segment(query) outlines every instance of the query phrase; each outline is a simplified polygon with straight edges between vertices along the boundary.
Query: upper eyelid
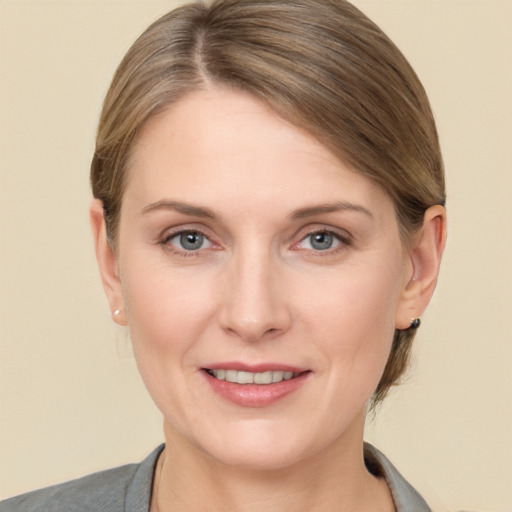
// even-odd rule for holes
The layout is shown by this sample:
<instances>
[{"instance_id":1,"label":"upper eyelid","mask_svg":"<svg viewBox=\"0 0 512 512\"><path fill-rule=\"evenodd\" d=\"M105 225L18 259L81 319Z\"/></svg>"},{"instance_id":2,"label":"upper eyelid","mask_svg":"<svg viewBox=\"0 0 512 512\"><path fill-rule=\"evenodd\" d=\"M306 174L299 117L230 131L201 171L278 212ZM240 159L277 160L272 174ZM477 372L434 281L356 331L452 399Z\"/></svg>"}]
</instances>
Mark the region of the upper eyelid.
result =
<instances>
[{"instance_id":1,"label":"upper eyelid","mask_svg":"<svg viewBox=\"0 0 512 512\"><path fill-rule=\"evenodd\" d=\"M158 237L159 241L165 239L167 240L177 236L183 233L198 233L202 235L209 240L213 242L212 237L209 230L201 227L193 226L185 226L181 225L174 227L167 227L166 229L162 230Z\"/></svg>"},{"instance_id":2,"label":"upper eyelid","mask_svg":"<svg viewBox=\"0 0 512 512\"><path fill-rule=\"evenodd\" d=\"M325 233L331 235L339 242L346 245L350 242L349 238L350 237L341 235L331 230L315 230L306 234L305 236L301 237L298 243L301 243L310 237L317 233ZM293 244L296 245L298 244Z\"/></svg>"},{"instance_id":3,"label":"upper eyelid","mask_svg":"<svg viewBox=\"0 0 512 512\"><path fill-rule=\"evenodd\" d=\"M196 229L187 229L183 230L179 230L174 232L165 233L162 237L166 240L169 240L177 237L183 234L187 233L191 233L198 234L209 240L211 243L211 238L207 234L200 230Z\"/></svg>"},{"instance_id":4,"label":"upper eyelid","mask_svg":"<svg viewBox=\"0 0 512 512\"><path fill-rule=\"evenodd\" d=\"M332 226L321 223L317 223L319 224L306 226L298 230L293 237L294 239L299 238L300 241L309 236L315 233L323 232L332 234L341 240L352 241L354 237L351 232L346 229Z\"/></svg>"},{"instance_id":5,"label":"upper eyelid","mask_svg":"<svg viewBox=\"0 0 512 512\"><path fill-rule=\"evenodd\" d=\"M209 237L205 231L201 229L197 228L177 228L175 229L171 228L163 231L162 236L163 237L167 238L176 236L185 233L197 233L209 238Z\"/></svg>"}]
</instances>

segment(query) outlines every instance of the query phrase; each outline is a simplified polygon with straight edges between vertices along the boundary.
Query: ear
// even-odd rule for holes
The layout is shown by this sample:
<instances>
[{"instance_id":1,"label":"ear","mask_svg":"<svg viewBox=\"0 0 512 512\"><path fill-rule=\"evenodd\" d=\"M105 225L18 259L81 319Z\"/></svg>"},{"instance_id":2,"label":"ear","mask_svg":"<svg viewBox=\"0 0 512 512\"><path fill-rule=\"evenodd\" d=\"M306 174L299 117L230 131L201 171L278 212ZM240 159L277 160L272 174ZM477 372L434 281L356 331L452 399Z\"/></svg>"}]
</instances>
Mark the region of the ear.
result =
<instances>
[{"instance_id":1,"label":"ear","mask_svg":"<svg viewBox=\"0 0 512 512\"><path fill-rule=\"evenodd\" d=\"M409 328L412 320L421 316L429 303L435 289L439 272L441 259L446 243L446 209L438 204L431 207L425 212L423 226L413 239L412 244L408 251L411 264L409 273L406 279L397 310L395 325L397 329L405 329Z\"/></svg>"},{"instance_id":2,"label":"ear","mask_svg":"<svg viewBox=\"0 0 512 512\"><path fill-rule=\"evenodd\" d=\"M103 286L106 294L113 320L120 325L126 325L124 306L121 283L119 277L117 261L114 251L109 243L107 239L103 205L102 201L95 199L92 203L90 209L90 218L95 247L95 251L101 277Z\"/></svg>"}]
</instances>

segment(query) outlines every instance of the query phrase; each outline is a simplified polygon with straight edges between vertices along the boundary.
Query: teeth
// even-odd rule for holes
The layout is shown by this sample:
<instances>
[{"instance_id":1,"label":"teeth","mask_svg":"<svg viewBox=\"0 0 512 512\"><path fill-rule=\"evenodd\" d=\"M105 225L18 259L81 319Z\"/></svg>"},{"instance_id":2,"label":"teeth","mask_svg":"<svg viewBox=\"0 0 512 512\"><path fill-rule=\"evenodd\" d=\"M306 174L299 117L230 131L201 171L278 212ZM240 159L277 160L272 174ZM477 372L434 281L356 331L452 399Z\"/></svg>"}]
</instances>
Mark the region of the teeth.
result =
<instances>
[{"instance_id":1,"label":"teeth","mask_svg":"<svg viewBox=\"0 0 512 512\"><path fill-rule=\"evenodd\" d=\"M284 376L284 372L282 371L273 371L272 374L272 382L278 382L282 381Z\"/></svg>"},{"instance_id":2,"label":"teeth","mask_svg":"<svg viewBox=\"0 0 512 512\"><path fill-rule=\"evenodd\" d=\"M254 378L255 374L248 372L240 371L238 372L237 373L237 382L240 384L251 384L254 382Z\"/></svg>"},{"instance_id":3,"label":"teeth","mask_svg":"<svg viewBox=\"0 0 512 512\"><path fill-rule=\"evenodd\" d=\"M225 379L226 381L236 383L238 378L238 372L235 370L226 370L225 373Z\"/></svg>"},{"instance_id":4,"label":"teeth","mask_svg":"<svg viewBox=\"0 0 512 512\"><path fill-rule=\"evenodd\" d=\"M268 372L258 373L254 374L254 383L257 384L269 384L273 382L273 372L271 371L266 371Z\"/></svg>"},{"instance_id":5,"label":"teeth","mask_svg":"<svg viewBox=\"0 0 512 512\"><path fill-rule=\"evenodd\" d=\"M209 374L220 380L224 380L228 382L242 384L266 384L277 383L285 380L289 380L299 375L299 373L280 371L270 371L255 373L243 371L219 369L220 370L208 370Z\"/></svg>"}]
</instances>

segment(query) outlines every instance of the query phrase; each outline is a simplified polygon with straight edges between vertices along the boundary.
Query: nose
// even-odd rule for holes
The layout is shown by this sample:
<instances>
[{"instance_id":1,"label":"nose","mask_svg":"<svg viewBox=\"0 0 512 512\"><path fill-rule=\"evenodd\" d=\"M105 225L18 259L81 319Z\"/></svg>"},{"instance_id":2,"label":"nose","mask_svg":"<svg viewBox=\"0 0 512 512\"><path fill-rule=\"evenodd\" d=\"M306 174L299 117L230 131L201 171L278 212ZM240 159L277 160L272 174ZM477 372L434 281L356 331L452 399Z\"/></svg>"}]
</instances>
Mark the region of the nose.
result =
<instances>
[{"instance_id":1,"label":"nose","mask_svg":"<svg viewBox=\"0 0 512 512\"><path fill-rule=\"evenodd\" d=\"M276 259L260 250L248 250L234 256L227 273L228 277L225 284L224 296L219 314L221 327L228 333L246 341L252 342L275 337L288 330L291 324L291 314L286 298L286 288L283 284L280 266Z\"/></svg>"}]
</instances>

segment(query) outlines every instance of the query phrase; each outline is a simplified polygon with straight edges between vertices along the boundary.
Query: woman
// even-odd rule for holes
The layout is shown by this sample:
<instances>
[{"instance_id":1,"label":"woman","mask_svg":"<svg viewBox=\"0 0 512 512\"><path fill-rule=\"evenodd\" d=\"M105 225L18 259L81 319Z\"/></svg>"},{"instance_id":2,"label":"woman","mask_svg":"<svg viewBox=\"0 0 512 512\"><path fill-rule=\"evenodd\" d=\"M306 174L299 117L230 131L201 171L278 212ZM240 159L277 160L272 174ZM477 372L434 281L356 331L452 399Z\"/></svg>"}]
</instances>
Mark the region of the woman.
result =
<instances>
[{"instance_id":1,"label":"woman","mask_svg":"<svg viewBox=\"0 0 512 512\"><path fill-rule=\"evenodd\" d=\"M129 328L137 363L148 390L164 416L165 443L139 465L127 466L5 501L0 510L86 510L105 511L266 510L377 511L429 510L428 505L377 449L362 443L366 408L381 401L403 373L419 319L434 291L445 241L444 176L436 130L425 91L403 56L377 27L349 3L338 0L218 0L206 5L200 2L173 11L149 27L128 52L115 75L104 104L91 171L94 200L90 213L100 271L114 321Z\"/></svg>"}]
</instances>

